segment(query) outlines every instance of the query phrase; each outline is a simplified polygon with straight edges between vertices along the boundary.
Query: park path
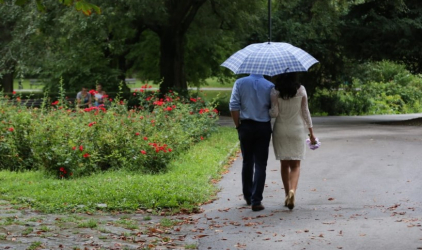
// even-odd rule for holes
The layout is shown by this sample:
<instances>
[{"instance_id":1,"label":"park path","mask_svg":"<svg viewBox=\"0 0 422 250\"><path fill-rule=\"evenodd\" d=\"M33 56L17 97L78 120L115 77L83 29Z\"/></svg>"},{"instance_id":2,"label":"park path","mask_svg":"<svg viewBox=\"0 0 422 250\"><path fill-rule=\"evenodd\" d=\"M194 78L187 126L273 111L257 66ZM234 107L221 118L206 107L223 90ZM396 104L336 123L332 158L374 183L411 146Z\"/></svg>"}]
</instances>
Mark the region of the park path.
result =
<instances>
[{"instance_id":1,"label":"park path","mask_svg":"<svg viewBox=\"0 0 422 250\"><path fill-rule=\"evenodd\" d=\"M284 193L280 176L279 163L275 160L272 147L269 155L266 186L263 203L267 209L253 213L243 200L241 190L241 155L236 159L229 171L219 183L221 191L213 203L203 206L204 213L197 215L198 220L196 228L199 249L363 249L422 249L422 196L420 192L422 188L422 127L378 125L374 123L410 119L422 116L422 114L407 115L366 116L352 117L313 117L315 135L322 141L322 147L314 151L308 150L306 158L302 163L302 169L297 196L296 207L291 211L283 207ZM226 125L231 125L231 119L225 119Z\"/></svg>"}]
</instances>

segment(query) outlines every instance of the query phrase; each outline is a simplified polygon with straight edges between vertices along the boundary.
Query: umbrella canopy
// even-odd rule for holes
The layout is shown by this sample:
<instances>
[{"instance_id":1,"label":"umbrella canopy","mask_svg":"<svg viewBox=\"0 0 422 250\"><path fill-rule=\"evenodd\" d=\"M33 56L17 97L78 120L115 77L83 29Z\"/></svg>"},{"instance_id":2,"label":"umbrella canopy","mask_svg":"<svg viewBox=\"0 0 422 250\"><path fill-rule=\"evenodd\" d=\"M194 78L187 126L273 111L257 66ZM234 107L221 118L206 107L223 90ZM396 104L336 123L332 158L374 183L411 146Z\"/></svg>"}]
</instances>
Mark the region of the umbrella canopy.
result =
<instances>
[{"instance_id":1,"label":"umbrella canopy","mask_svg":"<svg viewBox=\"0 0 422 250\"><path fill-rule=\"evenodd\" d=\"M312 65L319 62L315 58L303 50L288 43L274 42L266 42L264 43L258 43L252 44L237 52L231 56L221 65L231 70L236 74L258 74L272 76L284 73L291 72L307 71Z\"/></svg>"}]
</instances>

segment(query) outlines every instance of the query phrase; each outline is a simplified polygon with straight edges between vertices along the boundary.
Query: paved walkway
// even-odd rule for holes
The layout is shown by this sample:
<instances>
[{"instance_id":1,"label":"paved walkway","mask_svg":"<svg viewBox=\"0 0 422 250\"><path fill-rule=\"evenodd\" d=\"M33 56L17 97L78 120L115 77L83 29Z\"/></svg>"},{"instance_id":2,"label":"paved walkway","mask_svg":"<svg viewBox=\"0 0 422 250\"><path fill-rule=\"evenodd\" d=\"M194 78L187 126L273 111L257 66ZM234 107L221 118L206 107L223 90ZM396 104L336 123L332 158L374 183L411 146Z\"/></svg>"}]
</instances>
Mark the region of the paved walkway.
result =
<instances>
[{"instance_id":1,"label":"paved walkway","mask_svg":"<svg viewBox=\"0 0 422 250\"><path fill-rule=\"evenodd\" d=\"M253 213L243 200L241 190L241 155L237 158L230 170L219 183L221 190L216 201L203 207L204 213L197 215L196 238L199 249L393 249L422 249L422 197L420 193L422 189L422 127L378 125L373 123L378 122L410 119L422 116L422 114L408 115L369 116L351 117L319 117L313 118L315 134L322 142L322 146L317 150L307 152L307 157L302 163L302 170L297 193L297 204L292 212L283 206L284 193L280 176L279 163L275 160L272 147L269 155L266 186L263 203L267 209ZM223 124L231 125L231 119L226 117L221 120Z\"/></svg>"}]
</instances>

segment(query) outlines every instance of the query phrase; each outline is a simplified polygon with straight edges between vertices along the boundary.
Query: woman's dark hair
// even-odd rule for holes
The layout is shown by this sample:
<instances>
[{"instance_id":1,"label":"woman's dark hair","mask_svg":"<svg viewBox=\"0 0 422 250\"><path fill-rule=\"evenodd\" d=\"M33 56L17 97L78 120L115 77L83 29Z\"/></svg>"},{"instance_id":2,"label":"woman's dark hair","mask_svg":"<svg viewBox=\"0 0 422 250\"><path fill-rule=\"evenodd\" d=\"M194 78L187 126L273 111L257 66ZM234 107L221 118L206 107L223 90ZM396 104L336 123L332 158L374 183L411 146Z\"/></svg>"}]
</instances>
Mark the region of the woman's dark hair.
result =
<instances>
[{"instance_id":1,"label":"woman's dark hair","mask_svg":"<svg viewBox=\"0 0 422 250\"><path fill-rule=\"evenodd\" d=\"M279 93L280 98L284 99L285 100L289 99L295 96L297 92L297 91L300 87L300 83L298 83L297 77L297 73L293 72L291 73L287 73L281 74L275 77L273 81L275 85L275 89L278 90L280 94Z\"/></svg>"}]
</instances>

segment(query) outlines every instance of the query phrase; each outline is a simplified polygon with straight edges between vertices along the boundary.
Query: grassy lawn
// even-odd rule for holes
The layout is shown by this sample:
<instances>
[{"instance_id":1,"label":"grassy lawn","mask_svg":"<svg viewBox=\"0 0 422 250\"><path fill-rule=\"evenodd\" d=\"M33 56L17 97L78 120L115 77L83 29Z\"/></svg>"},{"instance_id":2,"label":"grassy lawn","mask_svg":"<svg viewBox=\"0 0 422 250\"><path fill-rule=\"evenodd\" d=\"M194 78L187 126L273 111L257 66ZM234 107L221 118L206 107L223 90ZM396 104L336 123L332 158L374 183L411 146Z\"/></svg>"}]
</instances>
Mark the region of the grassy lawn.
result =
<instances>
[{"instance_id":1,"label":"grassy lawn","mask_svg":"<svg viewBox=\"0 0 422 250\"><path fill-rule=\"evenodd\" d=\"M110 171L78 179L62 180L46 177L40 172L26 172L20 173L5 171L0 171L0 200L7 200L20 206L28 206L44 212L57 213L79 211L92 211L98 209L98 204L103 204L105 210L133 211L139 209L166 209L170 212L177 212L181 210L191 211L196 209L200 203L206 202L213 198L217 190L212 181L220 178L221 173L229 159L237 149L237 132L230 128L220 127L219 131L206 140L197 144L188 151L172 161L168 172L154 175L148 175L131 172Z\"/></svg>"}]
</instances>

